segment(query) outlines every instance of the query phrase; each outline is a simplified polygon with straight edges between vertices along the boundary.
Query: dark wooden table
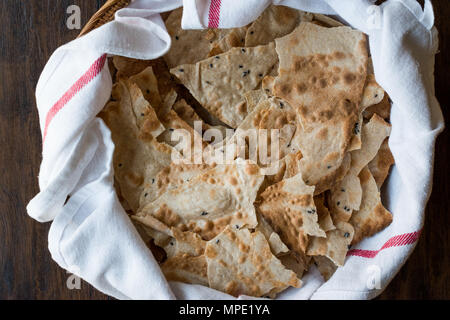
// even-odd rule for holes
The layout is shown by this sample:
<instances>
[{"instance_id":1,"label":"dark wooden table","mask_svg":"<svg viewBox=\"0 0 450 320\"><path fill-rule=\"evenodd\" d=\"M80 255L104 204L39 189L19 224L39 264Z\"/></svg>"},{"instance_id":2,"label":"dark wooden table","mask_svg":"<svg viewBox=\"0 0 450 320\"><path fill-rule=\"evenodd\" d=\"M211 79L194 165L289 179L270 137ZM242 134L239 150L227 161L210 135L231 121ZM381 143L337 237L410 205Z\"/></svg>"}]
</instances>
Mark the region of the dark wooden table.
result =
<instances>
[{"instance_id":1,"label":"dark wooden table","mask_svg":"<svg viewBox=\"0 0 450 320\"><path fill-rule=\"evenodd\" d=\"M81 8L82 24L86 23L90 17L105 2L100 0L35 0L31 1L1 0L0 5L0 14L2 25L0 29L0 186L0 299L109 299L83 281L80 290L69 290L66 286L68 274L51 259L47 246L48 224L40 224L28 217L25 208L27 203L38 191L37 177L41 160L41 137L34 97L35 86L42 70L51 53L59 46L76 37L79 31L66 28L67 8L74 3ZM450 136L447 129L438 139L436 149L436 162L433 192L426 211L426 222L421 238L413 254L379 299L450 299L450 241L448 229L450 225L450 177L449 173L450 153ZM448 108L450 104L450 61L449 57L450 47L450 0L433 0L441 42L436 62L436 93L447 119L450 115Z\"/></svg>"}]
</instances>

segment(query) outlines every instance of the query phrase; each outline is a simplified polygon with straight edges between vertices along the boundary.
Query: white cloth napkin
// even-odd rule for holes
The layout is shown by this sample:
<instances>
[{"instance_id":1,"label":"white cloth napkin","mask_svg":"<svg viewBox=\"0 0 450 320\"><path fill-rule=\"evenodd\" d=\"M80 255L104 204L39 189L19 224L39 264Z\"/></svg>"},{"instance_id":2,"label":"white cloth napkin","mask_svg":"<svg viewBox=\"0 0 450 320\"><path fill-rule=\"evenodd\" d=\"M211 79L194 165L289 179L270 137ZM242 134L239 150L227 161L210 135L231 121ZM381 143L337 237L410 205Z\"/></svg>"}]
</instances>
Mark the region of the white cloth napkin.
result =
<instances>
[{"instance_id":1,"label":"white cloth napkin","mask_svg":"<svg viewBox=\"0 0 450 320\"><path fill-rule=\"evenodd\" d=\"M43 138L43 157L39 178L40 193L27 205L28 214L39 222L53 221L49 234L49 248L53 258L60 266L78 275L106 294L121 299L233 299L228 295L205 287L166 281L153 257L133 227L118 200L112 185L113 180L112 157L114 147L109 130L96 116L109 98L113 81L105 62L107 55L121 55L141 59L152 59L163 55L170 48L170 39L159 13L184 5L183 28L219 27L223 28L243 26L255 19L270 3L290 6L302 10L336 15L349 24L368 34L377 82L387 91L393 102L391 118L392 130L390 145L396 162L383 193L383 201L394 216L393 222L388 228L359 244L350 251L344 266L325 284L314 267L303 279L304 285L299 289L289 289L280 295L278 299L370 299L380 294L404 263L414 248L423 224L425 206L431 191L435 139L444 127L443 117L434 93L434 58L438 46L431 1L425 1L424 11L415 0L390 0L378 7L368 0L249 0L245 1L223 0L136 0L130 7L117 12L115 20L59 48L51 57L40 77L36 92L36 96Z\"/></svg>"}]
</instances>

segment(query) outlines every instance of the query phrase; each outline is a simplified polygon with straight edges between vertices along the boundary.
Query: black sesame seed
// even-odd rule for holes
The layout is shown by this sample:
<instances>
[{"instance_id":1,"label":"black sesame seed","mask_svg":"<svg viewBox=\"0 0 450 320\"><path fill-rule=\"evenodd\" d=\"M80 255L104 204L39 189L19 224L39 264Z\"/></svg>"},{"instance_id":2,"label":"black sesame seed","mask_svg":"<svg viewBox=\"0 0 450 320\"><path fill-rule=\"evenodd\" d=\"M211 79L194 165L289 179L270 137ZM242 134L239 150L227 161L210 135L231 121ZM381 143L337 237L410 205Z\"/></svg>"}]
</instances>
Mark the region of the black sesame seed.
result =
<instances>
[{"instance_id":1,"label":"black sesame seed","mask_svg":"<svg viewBox=\"0 0 450 320\"><path fill-rule=\"evenodd\" d=\"M170 242L170 245L173 246L174 245L173 242Z\"/></svg>"},{"instance_id":2,"label":"black sesame seed","mask_svg":"<svg viewBox=\"0 0 450 320\"><path fill-rule=\"evenodd\" d=\"M209 68L213 68L213 64L208 65L211 67Z\"/></svg>"},{"instance_id":3,"label":"black sesame seed","mask_svg":"<svg viewBox=\"0 0 450 320\"><path fill-rule=\"evenodd\" d=\"M147 89L146 92L148 95L150 92L150 90Z\"/></svg>"},{"instance_id":4,"label":"black sesame seed","mask_svg":"<svg viewBox=\"0 0 450 320\"><path fill-rule=\"evenodd\" d=\"M254 33L254 31L251 31L250 34L253 35Z\"/></svg>"},{"instance_id":5,"label":"black sesame seed","mask_svg":"<svg viewBox=\"0 0 450 320\"><path fill-rule=\"evenodd\" d=\"M213 42L211 39L210 41L211 45Z\"/></svg>"},{"instance_id":6,"label":"black sesame seed","mask_svg":"<svg viewBox=\"0 0 450 320\"><path fill-rule=\"evenodd\" d=\"M261 73L259 73L259 77L262 77L264 75Z\"/></svg>"},{"instance_id":7,"label":"black sesame seed","mask_svg":"<svg viewBox=\"0 0 450 320\"><path fill-rule=\"evenodd\" d=\"M350 235L347 231L344 235L345 238L348 238Z\"/></svg>"},{"instance_id":8,"label":"black sesame seed","mask_svg":"<svg viewBox=\"0 0 450 320\"><path fill-rule=\"evenodd\" d=\"M239 225L235 225L235 228L238 229L239 229Z\"/></svg>"},{"instance_id":9,"label":"black sesame seed","mask_svg":"<svg viewBox=\"0 0 450 320\"><path fill-rule=\"evenodd\" d=\"M340 205L340 201L338 201L337 204L338 207Z\"/></svg>"},{"instance_id":10,"label":"black sesame seed","mask_svg":"<svg viewBox=\"0 0 450 320\"><path fill-rule=\"evenodd\" d=\"M373 97L377 98L378 96L378 94L374 94L376 95Z\"/></svg>"},{"instance_id":11,"label":"black sesame seed","mask_svg":"<svg viewBox=\"0 0 450 320\"><path fill-rule=\"evenodd\" d=\"M326 167L329 169L332 167L330 165Z\"/></svg>"},{"instance_id":12,"label":"black sesame seed","mask_svg":"<svg viewBox=\"0 0 450 320\"><path fill-rule=\"evenodd\" d=\"M360 131L359 127L359 123L357 121L355 124L354 130L354 134L358 134Z\"/></svg>"},{"instance_id":13,"label":"black sesame seed","mask_svg":"<svg viewBox=\"0 0 450 320\"><path fill-rule=\"evenodd\" d=\"M219 56L215 56L216 59L220 59L220 57Z\"/></svg>"},{"instance_id":14,"label":"black sesame seed","mask_svg":"<svg viewBox=\"0 0 450 320\"><path fill-rule=\"evenodd\" d=\"M341 189L342 192L345 192L345 189Z\"/></svg>"},{"instance_id":15,"label":"black sesame seed","mask_svg":"<svg viewBox=\"0 0 450 320\"><path fill-rule=\"evenodd\" d=\"M170 128L169 131L173 132L175 130L172 128Z\"/></svg>"},{"instance_id":16,"label":"black sesame seed","mask_svg":"<svg viewBox=\"0 0 450 320\"><path fill-rule=\"evenodd\" d=\"M210 81L206 81L206 83L210 85L212 83Z\"/></svg>"},{"instance_id":17,"label":"black sesame seed","mask_svg":"<svg viewBox=\"0 0 450 320\"><path fill-rule=\"evenodd\" d=\"M239 65L239 68L243 68L243 65Z\"/></svg>"},{"instance_id":18,"label":"black sesame seed","mask_svg":"<svg viewBox=\"0 0 450 320\"><path fill-rule=\"evenodd\" d=\"M281 101L280 103L280 107L283 108L284 106L284 105Z\"/></svg>"},{"instance_id":19,"label":"black sesame seed","mask_svg":"<svg viewBox=\"0 0 450 320\"><path fill-rule=\"evenodd\" d=\"M182 68L179 69L180 72L184 72L184 69Z\"/></svg>"},{"instance_id":20,"label":"black sesame seed","mask_svg":"<svg viewBox=\"0 0 450 320\"><path fill-rule=\"evenodd\" d=\"M242 38L241 41L241 43L244 43L245 39Z\"/></svg>"},{"instance_id":21,"label":"black sesame seed","mask_svg":"<svg viewBox=\"0 0 450 320\"><path fill-rule=\"evenodd\" d=\"M345 205L343 209L346 211L347 211L348 207L347 209L347 205L346 207Z\"/></svg>"},{"instance_id":22,"label":"black sesame seed","mask_svg":"<svg viewBox=\"0 0 450 320\"><path fill-rule=\"evenodd\" d=\"M205 211L204 211L200 214L203 216L207 215L209 213Z\"/></svg>"},{"instance_id":23,"label":"black sesame seed","mask_svg":"<svg viewBox=\"0 0 450 320\"><path fill-rule=\"evenodd\" d=\"M141 113L141 116L145 116L145 114L143 113Z\"/></svg>"},{"instance_id":24,"label":"black sesame seed","mask_svg":"<svg viewBox=\"0 0 450 320\"><path fill-rule=\"evenodd\" d=\"M152 178L152 184L156 181L154 180L156 179Z\"/></svg>"},{"instance_id":25,"label":"black sesame seed","mask_svg":"<svg viewBox=\"0 0 450 320\"><path fill-rule=\"evenodd\" d=\"M290 142L287 146L289 148L291 146Z\"/></svg>"},{"instance_id":26,"label":"black sesame seed","mask_svg":"<svg viewBox=\"0 0 450 320\"><path fill-rule=\"evenodd\" d=\"M220 239L216 240L216 244L217 244L221 241L219 240Z\"/></svg>"},{"instance_id":27,"label":"black sesame seed","mask_svg":"<svg viewBox=\"0 0 450 320\"><path fill-rule=\"evenodd\" d=\"M246 51L243 47L241 50L244 54Z\"/></svg>"},{"instance_id":28,"label":"black sesame seed","mask_svg":"<svg viewBox=\"0 0 450 320\"><path fill-rule=\"evenodd\" d=\"M348 245L347 248L350 249L351 247L351 245Z\"/></svg>"},{"instance_id":29,"label":"black sesame seed","mask_svg":"<svg viewBox=\"0 0 450 320\"><path fill-rule=\"evenodd\" d=\"M179 40L179 37L177 36L174 37L176 38L174 39Z\"/></svg>"},{"instance_id":30,"label":"black sesame seed","mask_svg":"<svg viewBox=\"0 0 450 320\"><path fill-rule=\"evenodd\" d=\"M119 162L118 167L122 167L122 163L120 163Z\"/></svg>"},{"instance_id":31,"label":"black sesame seed","mask_svg":"<svg viewBox=\"0 0 450 320\"><path fill-rule=\"evenodd\" d=\"M271 91L269 89L265 89L266 93L267 92Z\"/></svg>"},{"instance_id":32,"label":"black sesame seed","mask_svg":"<svg viewBox=\"0 0 450 320\"><path fill-rule=\"evenodd\" d=\"M146 193L145 192L144 197L147 197L148 195L148 193Z\"/></svg>"}]
</instances>

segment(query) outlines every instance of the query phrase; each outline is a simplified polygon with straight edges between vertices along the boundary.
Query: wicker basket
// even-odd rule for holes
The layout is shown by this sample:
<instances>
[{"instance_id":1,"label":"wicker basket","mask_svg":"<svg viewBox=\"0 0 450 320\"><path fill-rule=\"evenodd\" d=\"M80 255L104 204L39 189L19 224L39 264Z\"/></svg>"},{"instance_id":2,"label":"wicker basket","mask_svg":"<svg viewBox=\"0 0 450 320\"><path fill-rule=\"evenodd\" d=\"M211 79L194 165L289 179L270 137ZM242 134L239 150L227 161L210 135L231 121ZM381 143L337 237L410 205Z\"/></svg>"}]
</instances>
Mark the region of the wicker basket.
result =
<instances>
[{"instance_id":1,"label":"wicker basket","mask_svg":"<svg viewBox=\"0 0 450 320\"><path fill-rule=\"evenodd\" d=\"M78 37L80 37L97 28L108 22L113 20L115 12L129 5L132 0L107 0L105 4L95 13L84 27L80 33Z\"/></svg>"}]
</instances>

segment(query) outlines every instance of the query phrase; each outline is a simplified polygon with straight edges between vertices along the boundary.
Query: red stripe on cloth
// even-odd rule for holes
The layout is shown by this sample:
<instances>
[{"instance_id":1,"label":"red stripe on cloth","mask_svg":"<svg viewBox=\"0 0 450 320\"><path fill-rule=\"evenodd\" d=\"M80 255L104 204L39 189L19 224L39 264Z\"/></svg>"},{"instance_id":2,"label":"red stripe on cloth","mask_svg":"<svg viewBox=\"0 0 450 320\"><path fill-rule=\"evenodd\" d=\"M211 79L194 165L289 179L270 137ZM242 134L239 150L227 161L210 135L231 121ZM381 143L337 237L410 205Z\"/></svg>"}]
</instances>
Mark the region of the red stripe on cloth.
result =
<instances>
[{"instance_id":1,"label":"red stripe on cloth","mask_svg":"<svg viewBox=\"0 0 450 320\"><path fill-rule=\"evenodd\" d=\"M93 63L89 68L72 86L50 109L47 114L46 117L43 136L43 143L46 137L49 125L58 112L79 92L99 74L103 68L105 64L107 55L105 53Z\"/></svg>"},{"instance_id":2,"label":"red stripe on cloth","mask_svg":"<svg viewBox=\"0 0 450 320\"><path fill-rule=\"evenodd\" d=\"M221 4L221 0L211 0L210 9L209 7L208 27L211 28L218 28L220 19L220 12Z\"/></svg>"},{"instance_id":3,"label":"red stripe on cloth","mask_svg":"<svg viewBox=\"0 0 450 320\"><path fill-rule=\"evenodd\" d=\"M352 249L347 252L347 256L357 256L367 258L372 258L376 257L379 252L385 249L393 247L403 246L407 245L412 244L418 240L421 234L421 230L418 231L404 234L392 237L378 250L372 250Z\"/></svg>"}]
</instances>

